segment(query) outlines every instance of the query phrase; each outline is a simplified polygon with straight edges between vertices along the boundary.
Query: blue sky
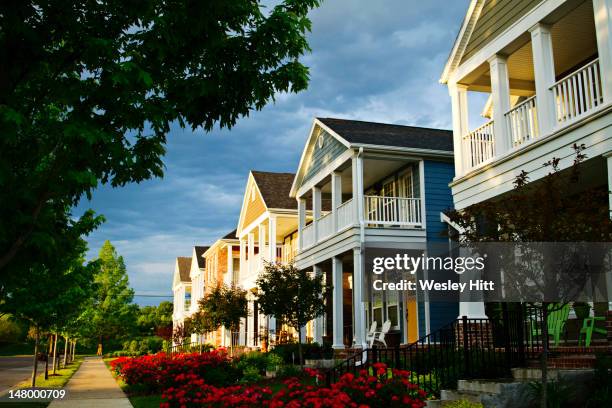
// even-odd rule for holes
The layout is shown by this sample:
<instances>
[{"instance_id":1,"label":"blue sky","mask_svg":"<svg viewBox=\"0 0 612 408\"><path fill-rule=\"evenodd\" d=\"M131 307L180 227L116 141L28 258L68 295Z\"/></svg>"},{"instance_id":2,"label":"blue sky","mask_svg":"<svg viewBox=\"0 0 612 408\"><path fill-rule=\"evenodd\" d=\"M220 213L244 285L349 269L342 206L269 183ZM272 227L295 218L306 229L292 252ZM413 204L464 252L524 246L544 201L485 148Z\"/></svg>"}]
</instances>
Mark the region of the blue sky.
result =
<instances>
[{"instance_id":1,"label":"blue sky","mask_svg":"<svg viewBox=\"0 0 612 408\"><path fill-rule=\"evenodd\" d=\"M193 244L206 245L235 228L249 169L294 172L314 116L335 117L451 129L450 101L446 87L437 82L468 6L469 0L440 1L376 0L325 0L320 8L310 13L314 28L308 38L313 52L302 60L310 67L311 79L309 89L299 94L279 95L276 102L242 120L231 131L195 132L175 126L168 136L165 177L117 189L102 186L95 193L92 201L83 201L74 213L79 214L87 207L106 216L107 222L88 238L91 258L95 256L103 241L109 239L125 259L131 284L138 294L170 295L175 256L190 256ZM140 304L157 304L162 298L136 297ZM479 111L481 105L470 111Z\"/></svg>"}]
</instances>

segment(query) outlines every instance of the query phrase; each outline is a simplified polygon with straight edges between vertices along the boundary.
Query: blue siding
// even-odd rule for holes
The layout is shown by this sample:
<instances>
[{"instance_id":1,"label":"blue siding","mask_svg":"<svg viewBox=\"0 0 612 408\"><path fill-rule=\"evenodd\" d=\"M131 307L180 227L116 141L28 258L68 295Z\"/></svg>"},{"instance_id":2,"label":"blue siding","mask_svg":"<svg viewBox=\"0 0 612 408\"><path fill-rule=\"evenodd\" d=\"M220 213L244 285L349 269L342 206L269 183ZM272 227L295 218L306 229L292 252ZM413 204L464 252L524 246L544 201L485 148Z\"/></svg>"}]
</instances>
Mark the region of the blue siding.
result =
<instances>
[{"instance_id":1,"label":"blue siding","mask_svg":"<svg viewBox=\"0 0 612 408\"><path fill-rule=\"evenodd\" d=\"M448 237L444 235L448 226L440 221L440 213L443 211L453 207L453 203L451 191L448 185L451 182L454 175L454 164L451 162L442 162L426 160L424 163L424 171L427 242L448 242ZM430 330L433 331L457 318L458 314L458 304L449 302L432 302L430 305ZM424 325L419 324L419 334L424 333L425 329ZM421 317L421 307L419 307L419 317Z\"/></svg>"}]
</instances>

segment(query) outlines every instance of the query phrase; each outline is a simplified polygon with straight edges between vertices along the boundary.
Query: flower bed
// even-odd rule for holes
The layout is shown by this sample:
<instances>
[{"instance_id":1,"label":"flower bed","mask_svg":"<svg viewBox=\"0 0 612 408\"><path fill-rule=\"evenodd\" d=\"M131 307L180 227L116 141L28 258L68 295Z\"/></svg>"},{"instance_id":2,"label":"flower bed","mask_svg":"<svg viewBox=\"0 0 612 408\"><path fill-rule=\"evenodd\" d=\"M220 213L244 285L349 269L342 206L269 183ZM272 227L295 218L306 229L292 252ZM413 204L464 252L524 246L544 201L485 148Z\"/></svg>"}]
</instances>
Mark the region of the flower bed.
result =
<instances>
[{"instance_id":1,"label":"flower bed","mask_svg":"<svg viewBox=\"0 0 612 408\"><path fill-rule=\"evenodd\" d=\"M215 350L207 353L183 354L171 355L163 353L138 357L121 357L111 362L111 368L132 390L144 393L158 393L177 385L176 379L186 375L201 379L208 385L217 386L222 386L235 383L241 374L232 364L224 350Z\"/></svg>"},{"instance_id":2,"label":"flower bed","mask_svg":"<svg viewBox=\"0 0 612 408\"><path fill-rule=\"evenodd\" d=\"M357 376L349 373L342 376L338 382L329 387L303 384L297 377L284 380L284 388L275 393L268 387L258 385L218 387L208 384L204 379L192 374L179 375L175 379L176 385L165 390L162 395L162 408L215 407L274 408L285 407L292 408L311 407L315 408L366 407L404 407L419 408L425 406L426 393L410 382L410 372L392 369L392 376L388 375L387 367L383 364L375 364L373 376L363 369ZM317 370L308 370L307 374L316 377L321 377Z\"/></svg>"}]
</instances>

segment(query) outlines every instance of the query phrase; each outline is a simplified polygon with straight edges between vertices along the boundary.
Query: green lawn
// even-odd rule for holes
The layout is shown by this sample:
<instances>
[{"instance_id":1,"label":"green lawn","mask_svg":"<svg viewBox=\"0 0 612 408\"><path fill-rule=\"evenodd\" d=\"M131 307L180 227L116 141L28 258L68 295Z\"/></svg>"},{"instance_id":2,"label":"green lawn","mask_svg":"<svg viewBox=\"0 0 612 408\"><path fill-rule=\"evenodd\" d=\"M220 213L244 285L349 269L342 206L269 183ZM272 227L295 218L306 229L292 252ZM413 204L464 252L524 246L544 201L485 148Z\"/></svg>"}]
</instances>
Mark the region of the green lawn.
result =
<instances>
[{"instance_id":1,"label":"green lawn","mask_svg":"<svg viewBox=\"0 0 612 408\"><path fill-rule=\"evenodd\" d=\"M65 368L58 369L56 375L52 375L52 365L49 366L49 375L47 380L44 379L44 371L37 376L36 387L43 388L62 388L77 370L83 361L83 356L77 356L74 361ZM30 379L19 384L17 388L25 388L30 386Z\"/></svg>"},{"instance_id":2,"label":"green lawn","mask_svg":"<svg viewBox=\"0 0 612 408\"><path fill-rule=\"evenodd\" d=\"M42 388L62 388L77 370L83 361L83 356L77 356L73 362L67 368L58 369L56 375L52 375L52 366L49 367L50 370L48 380L44 380L44 371L37 376L36 386ZM45 408L50 404L47 402L0 402L0 407L15 408ZM30 386L31 382L28 380L17 385L17 388L26 388Z\"/></svg>"}]
</instances>

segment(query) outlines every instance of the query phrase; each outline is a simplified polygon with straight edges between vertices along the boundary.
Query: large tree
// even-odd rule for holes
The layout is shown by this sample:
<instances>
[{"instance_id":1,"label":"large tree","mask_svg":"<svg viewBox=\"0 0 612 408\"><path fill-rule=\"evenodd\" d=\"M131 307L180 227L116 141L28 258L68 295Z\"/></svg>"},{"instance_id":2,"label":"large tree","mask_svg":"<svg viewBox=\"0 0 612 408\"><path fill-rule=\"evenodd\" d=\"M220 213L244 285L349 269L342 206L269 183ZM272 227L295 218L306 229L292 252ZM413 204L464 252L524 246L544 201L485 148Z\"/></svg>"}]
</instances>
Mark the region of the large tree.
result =
<instances>
[{"instance_id":1,"label":"large tree","mask_svg":"<svg viewBox=\"0 0 612 408\"><path fill-rule=\"evenodd\" d=\"M145 306L140 308L137 319L137 324L141 336L149 336L154 335L159 328L164 328L172 325L173 302L163 301L157 306Z\"/></svg>"},{"instance_id":2,"label":"large tree","mask_svg":"<svg viewBox=\"0 0 612 408\"><path fill-rule=\"evenodd\" d=\"M548 249L551 245L540 243L566 243L556 245L560 250L571 247L567 243L612 242L612 223L609 210L609 193L607 185L593 185L583 172L583 163L586 158L584 145L574 145L574 164L563 172L559 166L560 160L555 157L543 165L551 171L539 180L530 183L529 174L523 171L516 177L514 188L509 194L498 200L491 200L476 204L465 209L448 212L449 218L461 228L460 240L466 244L484 242L506 242L513 243L511 255L504 271L509 291L514 286L532 286L543 295L543 301L531 305L538 308L543 317L541 326L543 351L541 356L542 384L547 384L548 333L547 314L561 305L551 303L547 297L567 303L572 293L580 293L586 283L581 268L577 268L568 260L566 270L558 271L560 259L565 255ZM542 386L541 407L546 408L547 386ZM518 248L521 254L521 262L514 262ZM513 282L527 282L531 285L517 285ZM586 246L576 245L578 249ZM561 280L557 279L561 272Z\"/></svg>"},{"instance_id":3,"label":"large tree","mask_svg":"<svg viewBox=\"0 0 612 408\"><path fill-rule=\"evenodd\" d=\"M324 300L330 288L324 285L322 275L315 275L310 271L297 269L293 264L266 263L264 272L258 277L257 282L258 291L257 300L263 314L273 316L279 321L287 324L298 332L298 349L300 364L303 364L301 337L302 328L310 321L324 314L325 310Z\"/></svg>"},{"instance_id":4,"label":"large tree","mask_svg":"<svg viewBox=\"0 0 612 408\"><path fill-rule=\"evenodd\" d=\"M162 175L166 138L172 123L208 131L216 126L229 128L253 110L262 108L280 92L299 92L307 87L309 71L298 59L309 49L305 36L310 27L307 11L318 5L319 0L284 0L266 10L261 1L245 0L204 1L188 0L46 0L0 1L0 284L5 288L11 275L22 277L18 270L24 265L53 258L55 241L60 240L65 229L74 227L87 232L95 227L90 213L76 222L70 212L84 195L89 196L100 182L120 186Z\"/></svg>"},{"instance_id":5,"label":"large tree","mask_svg":"<svg viewBox=\"0 0 612 408\"><path fill-rule=\"evenodd\" d=\"M105 339L116 338L132 333L136 326L138 306L132 303L134 292L130 287L126 267L122 256L118 255L112 244L107 239L100 250L98 259L99 271L94 277L94 282L96 286L96 290L88 308L81 320L89 322L90 335L98 339L99 343L99 351L102 352L102 346Z\"/></svg>"}]
</instances>

